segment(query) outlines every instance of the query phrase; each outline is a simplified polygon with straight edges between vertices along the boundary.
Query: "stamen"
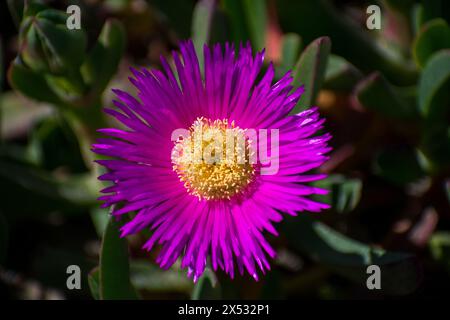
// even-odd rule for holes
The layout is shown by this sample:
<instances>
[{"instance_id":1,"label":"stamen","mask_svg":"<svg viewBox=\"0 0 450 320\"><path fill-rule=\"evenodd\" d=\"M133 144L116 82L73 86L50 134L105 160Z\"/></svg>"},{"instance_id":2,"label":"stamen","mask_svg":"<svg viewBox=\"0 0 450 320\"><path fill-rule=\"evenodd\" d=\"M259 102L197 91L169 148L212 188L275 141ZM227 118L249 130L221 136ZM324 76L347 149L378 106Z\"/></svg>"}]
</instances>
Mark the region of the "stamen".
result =
<instances>
[{"instance_id":1,"label":"stamen","mask_svg":"<svg viewBox=\"0 0 450 320\"><path fill-rule=\"evenodd\" d=\"M235 126L234 122L229 123L227 119L221 120L212 120L198 117L189 130L191 135L176 140L172 155L173 168L189 193L196 196L200 199L212 200L229 199L236 195L241 194L254 179L255 169L250 160L252 153L250 149L251 141L245 137L245 130Z\"/></svg>"}]
</instances>

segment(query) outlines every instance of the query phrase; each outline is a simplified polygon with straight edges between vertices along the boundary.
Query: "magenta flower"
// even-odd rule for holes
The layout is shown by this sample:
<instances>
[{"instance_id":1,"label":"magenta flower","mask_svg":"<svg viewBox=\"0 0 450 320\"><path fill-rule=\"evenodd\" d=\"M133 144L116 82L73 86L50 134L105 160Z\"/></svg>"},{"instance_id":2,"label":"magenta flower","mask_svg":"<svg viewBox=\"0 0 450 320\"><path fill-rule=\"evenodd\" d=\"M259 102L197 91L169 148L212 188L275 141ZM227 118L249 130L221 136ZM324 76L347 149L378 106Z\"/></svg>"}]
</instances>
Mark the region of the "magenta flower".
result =
<instances>
[{"instance_id":1,"label":"magenta flower","mask_svg":"<svg viewBox=\"0 0 450 320\"><path fill-rule=\"evenodd\" d=\"M204 47L204 73L200 72L199 64L192 42L180 43L181 56L174 52L175 73L165 59L161 59L163 70L133 70L134 78L129 78L138 91L139 100L124 91L114 90L118 100L113 103L121 112L110 109L104 110L124 124L129 130L111 128L98 130L111 138L100 139L92 148L97 153L115 158L96 161L109 170L98 179L112 181L113 185L101 191L107 195L100 197L106 207L117 204L112 215L119 216L133 212L137 213L120 229L123 237L147 228L154 232L143 247L150 251L157 242L162 247L157 261L162 268L168 268L180 257L182 269L188 267L188 275L196 281L203 272L209 258L214 270L221 268L233 278L236 266L242 275L245 269L253 278L258 279L258 267L263 273L270 268L267 256L274 258L275 252L262 234L266 231L278 235L272 223L282 221L282 212L294 216L300 211L317 212L329 206L307 198L314 194L325 194L326 190L303 184L324 178L324 174L304 174L327 160L329 134L313 136L322 127L324 120L319 118L317 107L293 115L289 115L303 92L303 86L293 91L290 72L273 85L274 69L271 63L260 80L256 80L263 66L264 52L258 53L253 57L250 45L240 47L237 54L232 45Z\"/></svg>"}]
</instances>

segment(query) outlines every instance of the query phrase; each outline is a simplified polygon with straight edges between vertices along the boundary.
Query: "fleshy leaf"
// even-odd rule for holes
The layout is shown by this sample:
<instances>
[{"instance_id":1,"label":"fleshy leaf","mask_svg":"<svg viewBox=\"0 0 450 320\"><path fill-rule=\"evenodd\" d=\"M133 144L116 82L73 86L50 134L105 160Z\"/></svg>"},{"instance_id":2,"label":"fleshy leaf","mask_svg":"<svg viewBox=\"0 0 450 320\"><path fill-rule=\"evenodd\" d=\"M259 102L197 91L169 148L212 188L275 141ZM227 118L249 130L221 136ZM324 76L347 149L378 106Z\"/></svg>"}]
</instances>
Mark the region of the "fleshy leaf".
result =
<instances>
[{"instance_id":1,"label":"fleshy leaf","mask_svg":"<svg viewBox=\"0 0 450 320\"><path fill-rule=\"evenodd\" d=\"M434 259L439 262L443 264L447 271L450 273L450 233L443 231L439 231L434 233L429 241L429 245L431 253Z\"/></svg>"},{"instance_id":2,"label":"fleshy leaf","mask_svg":"<svg viewBox=\"0 0 450 320\"><path fill-rule=\"evenodd\" d=\"M281 78L288 70L292 70L298 58L301 48L302 41L300 36L294 33L288 33L283 36L282 41L282 54L280 64L276 70L277 78Z\"/></svg>"},{"instance_id":3,"label":"fleshy leaf","mask_svg":"<svg viewBox=\"0 0 450 320\"><path fill-rule=\"evenodd\" d=\"M236 44L250 40L254 50L262 50L265 46L265 40L268 19L267 14L267 7L266 0L223 0L223 6L231 25L232 36Z\"/></svg>"},{"instance_id":4,"label":"fleshy leaf","mask_svg":"<svg viewBox=\"0 0 450 320\"><path fill-rule=\"evenodd\" d=\"M200 0L196 5L194 9L192 21L192 38L197 54L201 68L203 68L203 45L208 43L210 36L212 26L211 25L213 18L215 6L215 0Z\"/></svg>"},{"instance_id":5,"label":"fleshy leaf","mask_svg":"<svg viewBox=\"0 0 450 320\"><path fill-rule=\"evenodd\" d=\"M112 19L108 19L105 23L94 47L86 59L81 68L81 72L84 80L94 93L101 94L117 70L120 60L121 59L125 49L125 34L122 25L119 21Z\"/></svg>"},{"instance_id":6,"label":"fleshy leaf","mask_svg":"<svg viewBox=\"0 0 450 320\"><path fill-rule=\"evenodd\" d=\"M206 268L202 276L198 280L196 284L192 293L192 300L216 300L221 298L221 292L220 285L214 272L210 268Z\"/></svg>"},{"instance_id":7,"label":"fleshy leaf","mask_svg":"<svg viewBox=\"0 0 450 320\"><path fill-rule=\"evenodd\" d=\"M379 266L381 270L382 280L381 286L384 293L392 295L402 295L411 293L417 288L421 280L421 271L419 267L417 259L411 254L396 252L391 252L353 240L322 223L305 215L301 215L283 223L291 245L298 250L308 255L318 262L322 263L335 272L343 276L365 288L367 277L367 267L374 264Z\"/></svg>"},{"instance_id":8,"label":"fleshy leaf","mask_svg":"<svg viewBox=\"0 0 450 320\"><path fill-rule=\"evenodd\" d=\"M131 272L131 281L136 289L142 290L146 290L150 292L175 292L190 293L193 287L192 280L186 277L185 271L178 269L176 265L167 270L163 270L157 266L149 263L149 261L141 260L136 260L131 262L130 268Z\"/></svg>"},{"instance_id":9,"label":"fleshy leaf","mask_svg":"<svg viewBox=\"0 0 450 320\"><path fill-rule=\"evenodd\" d=\"M359 70L346 60L339 56L331 54L329 57L323 87L327 89L339 91L351 91L358 81L362 78L362 74Z\"/></svg>"},{"instance_id":10,"label":"fleshy leaf","mask_svg":"<svg viewBox=\"0 0 450 320\"><path fill-rule=\"evenodd\" d=\"M375 72L370 75L361 81L359 83L355 89L354 95L360 105L365 108L376 112L384 116L395 118L413 118L416 114L416 109L401 95L397 92L396 88L387 81L382 74Z\"/></svg>"},{"instance_id":11,"label":"fleshy leaf","mask_svg":"<svg viewBox=\"0 0 450 320\"><path fill-rule=\"evenodd\" d=\"M318 200L330 204L338 213L344 213L352 211L358 204L361 198L362 186L362 181L357 178L350 178L337 174L333 174L324 179L314 183L315 186L323 189L330 190L330 193L326 195L317 196Z\"/></svg>"},{"instance_id":12,"label":"fleshy leaf","mask_svg":"<svg viewBox=\"0 0 450 320\"><path fill-rule=\"evenodd\" d=\"M267 9L266 0L242 0L242 3L249 32L251 41L254 49L260 51L265 47L265 38L266 34L268 17L267 16Z\"/></svg>"},{"instance_id":13,"label":"fleshy leaf","mask_svg":"<svg viewBox=\"0 0 450 320\"><path fill-rule=\"evenodd\" d=\"M88 277L88 283L92 297L96 300L100 300L99 283L100 279L99 278L100 271L99 273L99 267L95 267L94 269L89 272Z\"/></svg>"},{"instance_id":14,"label":"fleshy leaf","mask_svg":"<svg viewBox=\"0 0 450 320\"><path fill-rule=\"evenodd\" d=\"M315 99L318 93L324 79L328 57L331 47L331 40L327 37L322 37L315 40L305 48L298 61L293 71L294 81L294 86L305 85L305 91L294 110L294 113L299 111L314 104Z\"/></svg>"},{"instance_id":15,"label":"fleshy leaf","mask_svg":"<svg viewBox=\"0 0 450 320\"><path fill-rule=\"evenodd\" d=\"M48 84L46 78L42 74L33 72L22 64L18 58L10 65L8 72L8 79L10 84L14 89L35 100L40 101L48 102L58 106L65 105L62 101L55 93Z\"/></svg>"},{"instance_id":16,"label":"fleshy leaf","mask_svg":"<svg viewBox=\"0 0 450 320\"><path fill-rule=\"evenodd\" d=\"M449 111L447 107L450 100L450 49L446 49L438 52L431 57L427 63L424 69L419 82L418 96L419 108L420 112L428 119L437 119L442 118L444 114Z\"/></svg>"},{"instance_id":17,"label":"fleshy leaf","mask_svg":"<svg viewBox=\"0 0 450 320\"><path fill-rule=\"evenodd\" d=\"M119 228L119 223L116 222L114 217L111 217L104 233L100 257L100 277L100 298L103 300L131 300L138 299L138 296L130 281L130 269L128 251L128 244L126 239L120 237Z\"/></svg>"},{"instance_id":18,"label":"fleshy leaf","mask_svg":"<svg viewBox=\"0 0 450 320\"><path fill-rule=\"evenodd\" d=\"M413 54L416 62L422 69L426 64L426 63L433 53L441 49L450 48L450 29L448 25L445 20L441 19L435 19L428 22L422 27L417 36L414 42L413 49Z\"/></svg>"}]
</instances>

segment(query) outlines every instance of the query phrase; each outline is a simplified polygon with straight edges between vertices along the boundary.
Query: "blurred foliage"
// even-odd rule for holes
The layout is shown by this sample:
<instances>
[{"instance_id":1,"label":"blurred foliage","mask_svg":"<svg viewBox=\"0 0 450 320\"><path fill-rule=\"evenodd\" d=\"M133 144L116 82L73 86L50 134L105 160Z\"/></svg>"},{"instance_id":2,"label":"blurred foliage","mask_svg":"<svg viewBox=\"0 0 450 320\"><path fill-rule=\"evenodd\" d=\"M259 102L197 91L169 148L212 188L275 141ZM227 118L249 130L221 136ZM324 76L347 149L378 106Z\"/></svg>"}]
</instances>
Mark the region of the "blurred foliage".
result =
<instances>
[{"instance_id":1,"label":"blurred foliage","mask_svg":"<svg viewBox=\"0 0 450 320\"><path fill-rule=\"evenodd\" d=\"M37 1L9 0L0 4L0 18L6 22L0 38L0 175L0 282L6 284L6 295L15 298L47 298L49 289L56 288L61 297L83 299L141 299L299 298L372 298L396 296L422 297L444 295L449 283L450 177L450 2L441 0L375 1L381 6L382 30L367 30L366 25L368 1L208 0L119 0L71 1L59 0ZM140 250L145 234L123 239L119 237L120 223L111 219L95 200L102 185L96 179L100 169L92 165L92 154L89 149L98 128L108 125L100 109L110 103L110 87L128 88L128 67L139 65L158 67L159 57L177 48L177 40L192 38L199 55L205 43L250 41L255 50L266 49L266 66L271 60L275 64L277 80L291 70L295 86L304 85L305 91L294 112L316 104L327 120L326 129L333 134L331 159L320 169L328 178L314 184L331 192L316 198L332 205L332 209L320 214L302 213L281 223L280 238L269 238L280 254L272 264L273 269L257 283L247 277L228 278L208 268L195 285L188 279L177 263L168 270L161 270L154 262L155 254ZM84 286L80 292L69 292L59 270L74 263L82 266ZM372 293L365 288L366 266L377 263L382 269L382 291ZM68 30L66 9L69 4L78 4L82 9L82 30ZM38 296L25 295L32 281L39 281L41 290ZM21 282L9 274L20 273Z\"/></svg>"}]
</instances>

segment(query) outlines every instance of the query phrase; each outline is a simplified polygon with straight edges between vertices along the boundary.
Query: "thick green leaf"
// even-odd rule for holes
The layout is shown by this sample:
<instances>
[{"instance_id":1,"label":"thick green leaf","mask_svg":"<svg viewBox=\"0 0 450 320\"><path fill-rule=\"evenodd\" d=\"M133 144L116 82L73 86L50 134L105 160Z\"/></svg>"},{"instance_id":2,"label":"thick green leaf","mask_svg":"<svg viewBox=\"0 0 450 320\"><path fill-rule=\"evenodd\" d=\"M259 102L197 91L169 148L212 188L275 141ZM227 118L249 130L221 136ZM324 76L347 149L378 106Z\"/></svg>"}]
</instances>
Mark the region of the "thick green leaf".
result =
<instances>
[{"instance_id":1,"label":"thick green leaf","mask_svg":"<svg viewBox=\"0 0 450 320\"><path fill-rule=\"evenodd\" d=\"M179 269L177 263L168 270L164 270L155 265L150 264L149 261L141 260L131 261L131 281L135 288L141 290L146 290L152 292L177 292L190 293L193 287L193 283L186 275L185 271Z\"/></svg>"},{"instance_id":2,"label":"thick green leaf","mask_svg":"<svg viewBox=\"0 0 450 320\"><path fill-rule=\"evenodd\" d=\"M61 106L65 104L63 102L48 84L46 78L42 74L33 72L22 64L18 58L10 65L8 72L8 79L10 84L14 89L31 98L38 101L50 102L56 106Z\"/></svg>"},{"instance_id":3,"label":"thick green leaf","mask_svg":"<svg viewBox=\"0 0 450 320\"><path fill-rule=\"evenodd\" d=\"M350 178L337 174L333 174L324 179L314 183L315 186L323 189L330 190L329 194L321 196L317 196L318 200L330 204L338 213L344 213L352 211L358 204L361 198L362 186L362 181L357 178Z\"/></svg>"},{"instance_id":4,"label":"thick green leaf","mask_svg":"<svg viewBox=\"0 0 450 320\"><path fill-rule=\"evenodd\" d=\"M354 93L355 97L361 106L367 109L379 113L384 116L396 118L413 118L416 114L416 108L412 105L410 105L384 77L381 73L376 72L359 82Z\"/></svg>"},{"instance_id":5,"label":"thick green leaf","mask_svg":"<svg viewBox=\"0 0 450 320\"><path fill-rule=\"evenodd\" d=\"M124 52L126 43L125 32L120 22L113 19L109 19L105 23L94 47L86 59L81 68L81 72L84 80L94 93L98 95L101 94L117 70L121 58Z\"/></svg>"},{"instance_id":6,"label":"thick green leaf","mask_svg":"<svg viewBox=\"0 0 450 320\"><path fill-rule=\"evenodd\" d=\"M45 9L31 16L26 17L22 22L19 35L20 49L19 53L26 65L35 72L43 72L55 75L64 75L71 78L77 73L84 58L87 40L84 30L71 30L67 29L66 22L68 15L64 12L52 9ZM71 79L73 87L77 87L80 91L83 90L83 83L79 83L79 79Z\"/></svg>"},{"instance_id":7,"label":"thick green leaf","mask_svg":"<svg viewBox=\"0 0 450 320\"><path fill-rule=\"evenodd\" d=\"M292 219L288 218L282 226L285 228L288 239L293 247L308 255L317 261L323 264L335 272L353 281L365 289L367 276L367 266L374 264L379 266L381 270L381 283L382 291L387 294L398 295L408 294L414 292L418 287L421 277L420 270L416 258L409 254L397 252L389 252L377 247L371 246L352 239L334 230L322 223L306 215L301 215Z\"/></svg>"},{"instance_id":8,"label":"thick green leaf","mask_svg":"<svg viewBox=\"0 0 450 320\"><path fill-rule=\"evenodd\" d=\"M191 300L217 300L221 298L221 289L214 271L209 268L206 268L202 276L198 280L192 292Z\"/></svg>"},{"instance_id":9,"label":"thick green leaf","mask_svg":"<svg viewBox=\"0 0 450 320\"><path fill-rule=\"evenodd\" d=\"M192 37L199 61L201 67L203 67L203 46L209 42L210 34L212 26L212 22L215 8L215 0L200 0L196 5L194 9L192 21Z\"/></svg>"},{"instance_id":10,"label":"thick green leaf","mask_svg":"<svg viewBox=\"0 0 450 320\"><path fill-rule=\"evenodd\" d=\"M427 118L433 121L436 120L444 120L449 111L448 105L450 101L450 48L436 53L430 58L425 67L421 76L419 83L418 99L420 112Z\"/></svg>"},{"instance_id":11,"label":"thick green leaf","mask_svg":"<svg viewBox=\"0 0 450 320\"><path fill-rule=\"evenodd\" d=\"M148 0L149 4L158 9L160 15L165 19L168 24L174 28L180 38L185 39L190 36L191 26L191 22L192 14L194 9L195 1L177 0L173 0L169 1L165 0Z\"/></svg>"},{"instance_id":12,"label":"thick green leaf","mask_svg":"<svg viewBox=\"0 0 450 320\"><path fill-rule=\"evenodd\" d=\"M447 167L450 162L450 126L448 120L450 113L449 104L450 106L450 49L445 49L437 52L429 59L424 69L419 82L418 95L418 100L419 110L425 119L423 127L420 148L428 165L429 171L435 173Z\"/></svg>"},{"instance_id":13,"label":"thick green leaf","mask_svg":"<svg viewBox=\"0 0 450 320\"><path fill-rule=\"evenodd\" d=\"M103 239L100 257L100 298L104 300L131 300L138 299L138 296L130 281L130 269L128 248L128 244L126 238L121 238L119 230L120 224L115 221L115 217L111 217L104 234Z\"/></svg>"},{"instance_id":14,"label":"thick green leaf","mask_svg":"<svg viewBox=\"0 0 450 320\"><path fill-rule=\"evenodd\" d=\"M74 133L62 117L53 116L45 119L39 122L32 131L28 147L28 153L33 162L42 168L49 171L59 168L63 168L73 173L83 173L88 170L84 165L77 138ZM55 146L61 146L56 149Z\"/></svg>"},{"instance_id":15,"label":"thick green leaf","mask_svg":"<svg viewBox=\"0 0 450 320\"><path fill-rule=\"evenodd\" d=\"M96 267L88 273L88 283L92 297L96 300L100 300L100 294L99 290L100 276L99 267Z\"/></svg>"},{"instance_id":16,"label":"thick green leaf","mask_svg":"<svg viewBox=\"0 0 450 320\"><path fill-rule=\"evenodd\" d=\"M293 69L295 64L298 59L299 53L301 49L301 37L294 33L288 33L283 36L282 41L282 54L280 64L276 70L277 78L281 78L286 72Z\"/></svg>"},{"instance_id":17,"label":"thick green leaf","mask_svg":"<svg viewBox=\"0 0 450 320\"><path fill-rule=\"evenodd\" d=\"M329 57L323 87L327 89L339 91L351 91L358 81L361 80L362 76L361 72L349 62L343 58L339 56L331 54Z\"/></svg>"},{"instance_id":18,"label":"thick green leaf","mask_svg":"<svg viewBox=\"0 0 450 320\"><path fill-rule=\"evenodd\" d=\"M104 208L95 207L90 210L90 215L98 236L101 237L104 233L108 224L109 220L108 209Z\"/></svg>"},{"instance_id":19,"label":"thick green leaf","mask_svg":"<svg viewBox=\"0 0 450 320\"><path fill-rule=\"evenodd\" d=\"M308 43L319 37L326 35L330 38L333 43L333 53L338 54L353 64L360 70L365 73L371 72L374 70L378 70L384 74L389 81L397 85L411 85L417 82L417 71L415 67L406 61L395 59L384 51L375 41L376 37L369 37L363 28L355 27L355 24L351 22L348 16L334 6L334 1L300 1L278 0L273 3L275 3L277 10L277 15L282 29L286 32L295 32L302 36L304 43Z\"/></svg>"},{"instance_id":20,"label":"thick green leaf","mask_svg":"<svg viewBox=\"0 0 450 320\"><path fill-rule=\"evenodd\" d=\"M315 40L309 45L306 48L300 57L293 71L294 79L294 85L296 86L305 85L305 91L294 110L294 113L299 111L314 104L317 95L322 85L324 79L328 57L331 47L331 40L327 37L322 37Z\"/></svg>"},{"instance_id":21,"label":"thick green leaf","mask_svg":"<svg viewBox=\"0 0 450 320\"><path fill-rule=\"evenodd\" d=\"M222 3L223 8L230 23L231 32L231 36L237 46L240 42L244 42L250 39L249 31L246 24L246 18L244 14L243 6L243 2L239 0L223 0Z\"/></svg>"},{"instance_id":22,"label":"thick green leaf","mask_svg":"<svg viewBox=\"0 0 450 320\"><path fill-rule=\"evenodd\" d=\"M448 25L445 20L441 19L435 19L428 22L422 27L417 36L414 42L413 47L413 54L416 62L422 69L426 64L426 63L433 53L441 49L450 48L450 29Z\"/></svg>"},{"instance_id":23,"label":"thick green leaf","mask_svg":"<svg viewBox=\"0 0 450 320\"><path fill-rule=\"evenodd\" d=\"M79 29L69 30L66 25L66 21L68 17L67 13L51 9L47 9L39 12L36 16L35 23L35 27L40 34L42 43L48 54L50 53L49 59L60 60L65 67L69 69L78 69L84 59L87 43L87 38L83 29Z\"/></svg>"},{"instance_id":24,"label":"thick green leaf","mask_svg":"<svg viewBox=\"0 0 450 320\"><path fill-rule=\"evenodd\" d=\"M223 7L230 22L232 38L236 44L250 40L254 50L262 50L265 46L265 41L268 19L267 5L266 0L223 0Z\"/></svg>"},{"instance_id":25,"label":"thick green leaf","mask_svg":"<svg viewBox=\"0 0 450 320\"><path fill-rule=\"evenodd\" d=\"M433 257L438 262L442 263L450 274L450 232L443 231L439 231L434 233L431 238L429 242L429 247Z\"/></svg>"},{"instance_id":26,"label":"thick green leaf","mask_svg":"<svg viewBox=\"0 0 450 320\"><path fill-rule=\"evenodd\" d=\"M247 26L254 51L255 50L261 51L265 46L265 37L266 35L268 16L266 0L242 0L242 3Z\"/></svg>"},{"instance_id":27,"label":"thick green leaf","mask_svg":"<svg viewBox=\"0 0 450 320\"><path fill-rule=\"evenodd\" d=\"M12 218L16 218L22 215L32 215L36 217L52 212L57 211L69 214L80 213L82 209L92 205L96 202L97 192L95 181L92 177L83 175L66 178L55 178L47 172L38 169L28 165L19 163L10 159L4 159L0 148L0 187L3 191L2 201L0 203L0 208L4 213L9 215L13 213Z\"/></svg>"}]
</instances>

